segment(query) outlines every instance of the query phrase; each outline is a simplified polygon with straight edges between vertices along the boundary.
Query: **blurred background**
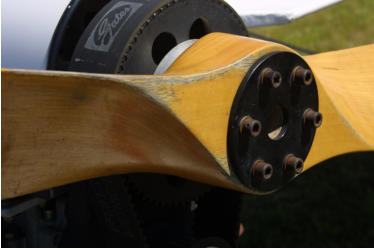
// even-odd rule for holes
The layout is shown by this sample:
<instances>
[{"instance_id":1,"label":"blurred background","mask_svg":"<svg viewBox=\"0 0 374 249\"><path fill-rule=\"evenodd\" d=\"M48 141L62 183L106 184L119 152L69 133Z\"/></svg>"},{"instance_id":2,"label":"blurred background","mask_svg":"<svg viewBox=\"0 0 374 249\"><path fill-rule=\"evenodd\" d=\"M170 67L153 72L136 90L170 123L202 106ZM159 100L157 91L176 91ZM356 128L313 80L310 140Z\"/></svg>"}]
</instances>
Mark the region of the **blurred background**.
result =
<instances>
[{"instance_id":1,"label":"blurred background","mask_svg":"<svg viewBox=\"0 0 374 249\"><path fill-rule=\"evenodd\" d=\"M282 189L272 194L265 196L245 196L241 217L245 230L239 241L239 247L374 247L374 153L356 153L338 157L326 161L306 172ZM374 43L374 0L346 0L342 2L288 24L250 29L250 32L305 49L316 53L347 48Z\"/></svg>"}]
</instances>

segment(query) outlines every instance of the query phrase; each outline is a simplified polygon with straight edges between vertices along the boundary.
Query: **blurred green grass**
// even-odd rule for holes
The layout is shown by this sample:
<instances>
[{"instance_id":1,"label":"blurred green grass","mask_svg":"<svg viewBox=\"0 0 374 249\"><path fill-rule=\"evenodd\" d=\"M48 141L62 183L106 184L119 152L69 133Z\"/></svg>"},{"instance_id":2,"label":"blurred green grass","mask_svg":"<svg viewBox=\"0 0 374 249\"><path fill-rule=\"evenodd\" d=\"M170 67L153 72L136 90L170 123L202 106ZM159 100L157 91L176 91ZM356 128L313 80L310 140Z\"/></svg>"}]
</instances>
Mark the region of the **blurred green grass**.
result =
<instances>
[{"instance_id":1,"label":"blurred green grass","mask_svg":"<svg viewBox=\"0 0 374 249\"><path fill-rule=\"evenodd\" d=\"M357 154L345 155L329 160L306 172L283 188L272 194L264 196L257 196L245 195L243 204L241 221L245 228L245 232L239 240L239 247L374 247L374 153L359 153Z\"/></svg>"},{"instance_id":2,"label":"blurred green grass","mask_svg":"<svg viewBox=\"0 0 374 249\"><path fill-rule=\"evenodd\" d=\"M259 196L245 195L242 213L242 222L245 228L245 232L238 242L239 247L374 247L374 153L356 153L331 159L306 172L282 189L272 194L265 196ZM320 52L347 48L366 44L374 43L374 0L347 0L295 21L289 24L249 29L254 33L313 51Z\"/></svg>"},{"instance_id":3,"label":"blurred green grass","mask_svg":"<svg viewBox=\"0 0 374 249\"><path fill-rule=\"evenodd\" d=\"M374 41L374 0L346 0L342 2L297 20L289 24L274 26L262 27L250 29L249 31L258 34L317 52L321 52L346 48L373 43Z\"/></svg>"}]
</instances>

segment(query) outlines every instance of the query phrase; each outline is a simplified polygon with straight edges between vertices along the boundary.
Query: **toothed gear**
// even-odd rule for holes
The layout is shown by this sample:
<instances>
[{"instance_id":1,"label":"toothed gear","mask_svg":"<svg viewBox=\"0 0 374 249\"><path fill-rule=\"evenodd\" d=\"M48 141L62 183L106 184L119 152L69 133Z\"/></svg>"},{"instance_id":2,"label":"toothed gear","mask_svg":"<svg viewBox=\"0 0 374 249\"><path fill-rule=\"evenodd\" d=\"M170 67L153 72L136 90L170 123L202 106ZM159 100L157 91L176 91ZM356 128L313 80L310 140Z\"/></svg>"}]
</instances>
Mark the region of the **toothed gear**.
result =
<instances>
[{"instance_id":1,"label":"toothed gear","mask_svg":"<svg viewBox=\"0 0 374 249\"><path fill-rule=\"evenodd\" d=\"M111 176L89 181L89 190L92 194L90 200L94 205L94 211L100 224L105 228L104 230L108 239L105 246L135 246L148 247L147 239L145 236L141 223L141 218L137 212L133 200L133 196L129 192L128 188L124 183L122 176Z\"/></svg>"},{"instance_id":2,"label":"toothed gear","mask_svg":"<svg viewBox=\"0 0 374 249\"><path fill-rule=\"evenodd\" d=\"M245 36L249 34L241 19L233 9L222 0L152 0L134 0L130 1L112 0L99 12L87 27L76 47L71 60L70 67L72 71L103 73L140 74L153 74L158 64L166 53L178 44L190 39L198 39L211 32L225 32Z\"/></svg>"},{"instance_id":3,"label":"toothed gear","mask_svg":"<svg viewBox=\"0 0 374 249\"><path fill-rule=\"evenodd\" d=\"M130 1L112 0L95 16L82 35L76 47L71 60L70 67L71 71L78 71L100 73L140 74L153 74L159 62L175 45L190 39L197 39L211 32L223 32L247 36L248 32L240 17L228 4L220 0L134 0ZM208 186L171 176L150 174L137 174L125 176L135 189L141 192L145 198L161 204L167 204L194 200L207 191Z\"/></svg>"},{"instance_id":4,"label":"toothed gear","mask_svg":"<svg viewBox=\"0 0 374 249\"><path fill-rule=\"evenodd\" d=\"M191 207L190 203L181 203L175 206L171 206L159 205L152 201L147 201L141 196L135 193L131 193L133 204L136 209L139 218L142 225L143 230L148 242L151 247L193 247L196 243L193 229L194 215L191 211Z\"/></svg>"},{"instance_id":5,"label":"toothed gear","mask_svg":"<svg viewBox=\"0 0 374 249\"><path fill-rule=\"evenodd\" d=\"M230 6L221 0L111 0L98 12L82 34L72 54L69 67L70 71L101 73L138 74L153 74L158 64L167 53L176 45L190 39L198 39L211 32L225 32L245 36L249 35L241 19ZM225 212L233 212L225 208L219 208L223 202L230 202L236 199L236 195L225 195L224 200L214 191L209 193L210 186L164 175L144 174L140 176L136 173L108 178L104 181L97 179L90 181L89 207L95 207L97 218L96 222L104 224L98 228L103 230L111 244L122 246L123 241L118 236L118 241L111 241L111 231L115 230L119 234L131 234L125 227L126 222L132 222L136 229L136 238L140 238L138 246L143 246L147 244L152 247L192 247L200 239L210 236L227 238L217 231L235 229L231 224L223 230L221 226L211 219L214 215L209 215L208 211L212 204L217 209ZM211 229L210 233L206 234L196 230L197 225ZM193 209L190 202L205 193L197 200ZM76 232L74 238L80 238L82 232ZM85 207L78 212L84 216L84 211L89 208ZM98 229L97 225L86 228ZM176 203L179 205L159 205ZM230 231L229 237L231 242L232 235ZM226 221L223 226L231 223ZM236 224L237 220L231 221Z\"/></svg>"}]
</instances>

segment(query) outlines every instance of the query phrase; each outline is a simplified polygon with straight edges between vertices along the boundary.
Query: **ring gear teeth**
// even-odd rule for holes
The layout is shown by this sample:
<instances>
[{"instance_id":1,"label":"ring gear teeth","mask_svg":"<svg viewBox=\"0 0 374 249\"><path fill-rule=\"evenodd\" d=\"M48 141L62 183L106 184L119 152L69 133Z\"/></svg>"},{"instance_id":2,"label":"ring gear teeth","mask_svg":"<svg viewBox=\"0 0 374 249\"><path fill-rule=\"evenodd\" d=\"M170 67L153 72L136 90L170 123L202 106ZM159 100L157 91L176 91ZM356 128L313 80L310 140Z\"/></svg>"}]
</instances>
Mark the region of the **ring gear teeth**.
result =
<instances>
[{"instance_id":1,"label":"ring gear teeth","mask_svg":"<svg viewBox=\"0 0 374 249\"><path fill-rule=\"evenodd\" d=\"M128 73L132 74L133 72L126 70L126 64L136 43L139 39L139 38L144 32L152 21L163 12L164 12L169 8L173 7L177 3L185 2L187 0L173 0L166 4L161 7L153 13L150 16L139 28L129 43L129 44L122 57L118 72L116 73L124 74L128 74ZM237 21L237 26L244 31L240 35L248 36L247 28L240 18L238 18L237 14L226 2L219 0L209 0L212 4L216 4L222 7L234 18L232 19Z\"/></svg>"},{"instance_id":2,"label":"ring gear teeth","mask_svg":"<svg viewBox=\"0 0 374 249\"><path fill-rule=\"evenodd\" d=\"M115 4L126 1L112 0L97 13L85 30L75 48L71 60L69 70L81 72L133 74L153 74L156 68L149 48L153 46L156 36L164 32L174 33L177 43L189 40L190 29L193 22L200 18L206 18L211 25L209 32L222 32L240 35L248 37L248 32L240 17L228 4L221 0L133 0L131 2L143 4L143 7L136 10L129 19L125 21L124 28L120 30L108 52L95 51L85 48L85 43L101 20L107 15ZM155 184L149 191L149 183L144 191L140 182L130 179L135 175L119 176L126 181L126 188L137 190L129 193L142 229L150 246L165 246L169 240L178 242L180 247L188 245L194 240L193 235L189 235L193 225L191 221L197 224L205 224L210 221L196 214L200 208L207 210L203 200L210 200L215 206L220 206L224 202L232 200L232 194L222 201L221 196L213 196L201 189L188 196L180 194L183 198L175 198L170 193L162 195L149 195L150 191L161 187ZM172 229L174 238L162 232L159 238L151 238L154 232L160 233L162 224ZM197 202L198 206L196 210L191 211L191 202L185 199L195 199L205 193ZM213 220L214 230L218 230L228 223L218 225ZM229 217L235 219L230 222L238 223L237 217ZM161 20L168 16L172 16L171 20ZM230 231L229 240L232 240L231 234L237 231ZM177 205L164 205L170 203L180 203ZM147 47L149 52L135 53L141 51L145 51ZM177 231L187 233L189 234L178 234ZM225 210L230 213L236 210ZM233 192L234 196L241 195ZM152 201L145 201L148 197ZM113 207L116 203L110 202ZM164 242L159 239L164 239Z\"/></svg>"},{"instance_id":3,"label":"ring gear teeth","mask_svg":"<svg viewBox=\"0 0 374 249\"><path fill-rule=\"evenodd\" d=\"M161 206L151 202L145 201L134 193L134 205L136 208L145 235L149 244L153 247L192 247L196 242L193 231L193 212L191 212L189 204L174 206Z\"/></svg>"},{"instance_id":4,"label":"ring gear teeth","mask_svg":"<svg viewBox=\"0 0 374 249\"><path fill-rule=\"evenodd\" d=\"M95 211L102 223L111 239L107 242L109 247L111 245L117 246L121 244L124 237L129 242L140 246L147 247L148 245L141 223L132 199L132 196L129 192L121 176L110 176L89 181L89 188L92 193L91 201L93 201ZM127 246L129 245L123 244L121 246Z\"/></svg>"},{"instance_id":5,"label":"ring gear teeth","mask_svg":"<svg viewBox=\"0 0 374 249\"><path fill-rule=\"evenodd\" d=\"M203 30L199 36L194 38L199 38L204 35L213 32L222 32L240 35L244 36L248 36L248 32L242 20L237 14L228 4L221 0L155 0L151 1L147 0L138 0L133 2L142 6L134 10L132 14L127 19L122 21L121 26L123 25L115 35L115 40L110 46L107 52L97 51L87 48L87 42L91 42L90 37L95 36L98 27L101 22L112 15L111 8L120 2L119 0L112 0L103 8L91 22L83 33L74 51L70 65L70 71L105 73L136 74L153 74L157 66L157 61L153 59L152 48L157 37L161 34L166 33L171 35L175 39L176 45L192 38L190 32L194 22L198 20L202 20L203 25L199 27L199 31ZM167 42L161 42L159 47L166 46Z\"/></svg>"},{"instance_id":6,"label":"ring gear teeth","mask_svg":"<svg viewBox=\"0 0 374 249\"><path fill-rule=\"evenodd\" d=\"M100 23L105 19L110 22L111 16L115 16L116 6L123 4L121 0L112 0L99 11L85 30L75 48L70 65L70 71L101 73L140 74L153 74L157 66L154 60L152 48L160 34L167 33L172 35L178 43L189 40L192 26L198 20L204 20L210 28L204 29L202 35L212 32L223 32L246 36L248 32L242 20L228 4L221 0L207 0L203 1L197 0L136 0L132 1L138 8L133 8L132 14L120 24L122 28L118 29L113 42L107 52L91 50L87 48L86 44L95 32ZM151 184L136 183L132 180L134 188L143 192L145 198L166 204L180 202L184 202L195 199L206 191L204 186L199 194L194 186L190 190L182 191L178 187L167 196L154 189L159 188L159 184L147 188ZM155 182L160 182L155 175ZM125 177L131 179L132 174ZM191 191L192 195L188 195L187 191ZM166 43L160 43L161 48ZM173 188L171 184L165 185ZM165 179L169 176L161 176ZM161 187L166 194L165 188Z\"/></svg>"}]
</instances>

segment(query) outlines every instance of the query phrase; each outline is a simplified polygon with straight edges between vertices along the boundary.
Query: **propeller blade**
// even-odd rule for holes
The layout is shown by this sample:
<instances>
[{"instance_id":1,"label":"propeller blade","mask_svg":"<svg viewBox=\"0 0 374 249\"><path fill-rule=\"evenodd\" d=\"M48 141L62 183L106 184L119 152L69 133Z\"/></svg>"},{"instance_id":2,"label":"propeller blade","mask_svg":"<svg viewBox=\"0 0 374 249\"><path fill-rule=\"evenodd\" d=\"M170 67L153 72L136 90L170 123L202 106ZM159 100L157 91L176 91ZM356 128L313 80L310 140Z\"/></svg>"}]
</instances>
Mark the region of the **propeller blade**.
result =
<instances>
[{"instance_id":1,"label":"propeller blade","mask_svg":"<svg viewBox=\"0 0 374 249\"><path fill-rule=\"evenodd\" d=\"M324 124L317 132L312 148L305 163L305 170L325 160L341 154L360 151L374 151L374 44L370 45L309 56L304 57L313 69L319 83L318 88L319 96L320 110L323 114Z\"/></svg>"},{"instance_id":2,"label":"propeller blade","mask_svg":"<svg viewBox=\"0 0 374 249\"><path fill-rule=\"evenodd\" d=\"M268 183L256 185L258 163L248 166L248 170L243 173L235 168L228 154L236 146L228 142L228 130L239 124L231 122L230 116L243 86L249 68L255 69L262 57L285 51L292 56L293 51L281 45L249 38L217 33L213 33L202 38L180 56L163 76L111 75L48 71L2 70L2 199L10 198L74 182L108 175L135 172L149 172L175 175L189 179L254 194L265 193L275 190L294 177L284 179L283 160L273 166L274 175ZM374 63L372 59L374 54L374 45L305 57L317 80L319 100L319 110L323 115L323 125L317 130L311 150L305 163L304 171L324 160L344 153L374 150L374 118L372 114L374 103ZM261 151L276 155L278 150L268 149L275 143L264 136ZM263 180L273 172L264 171ZM287 145L295 146L291 140Z\"/></svg>"}]
</instances>

